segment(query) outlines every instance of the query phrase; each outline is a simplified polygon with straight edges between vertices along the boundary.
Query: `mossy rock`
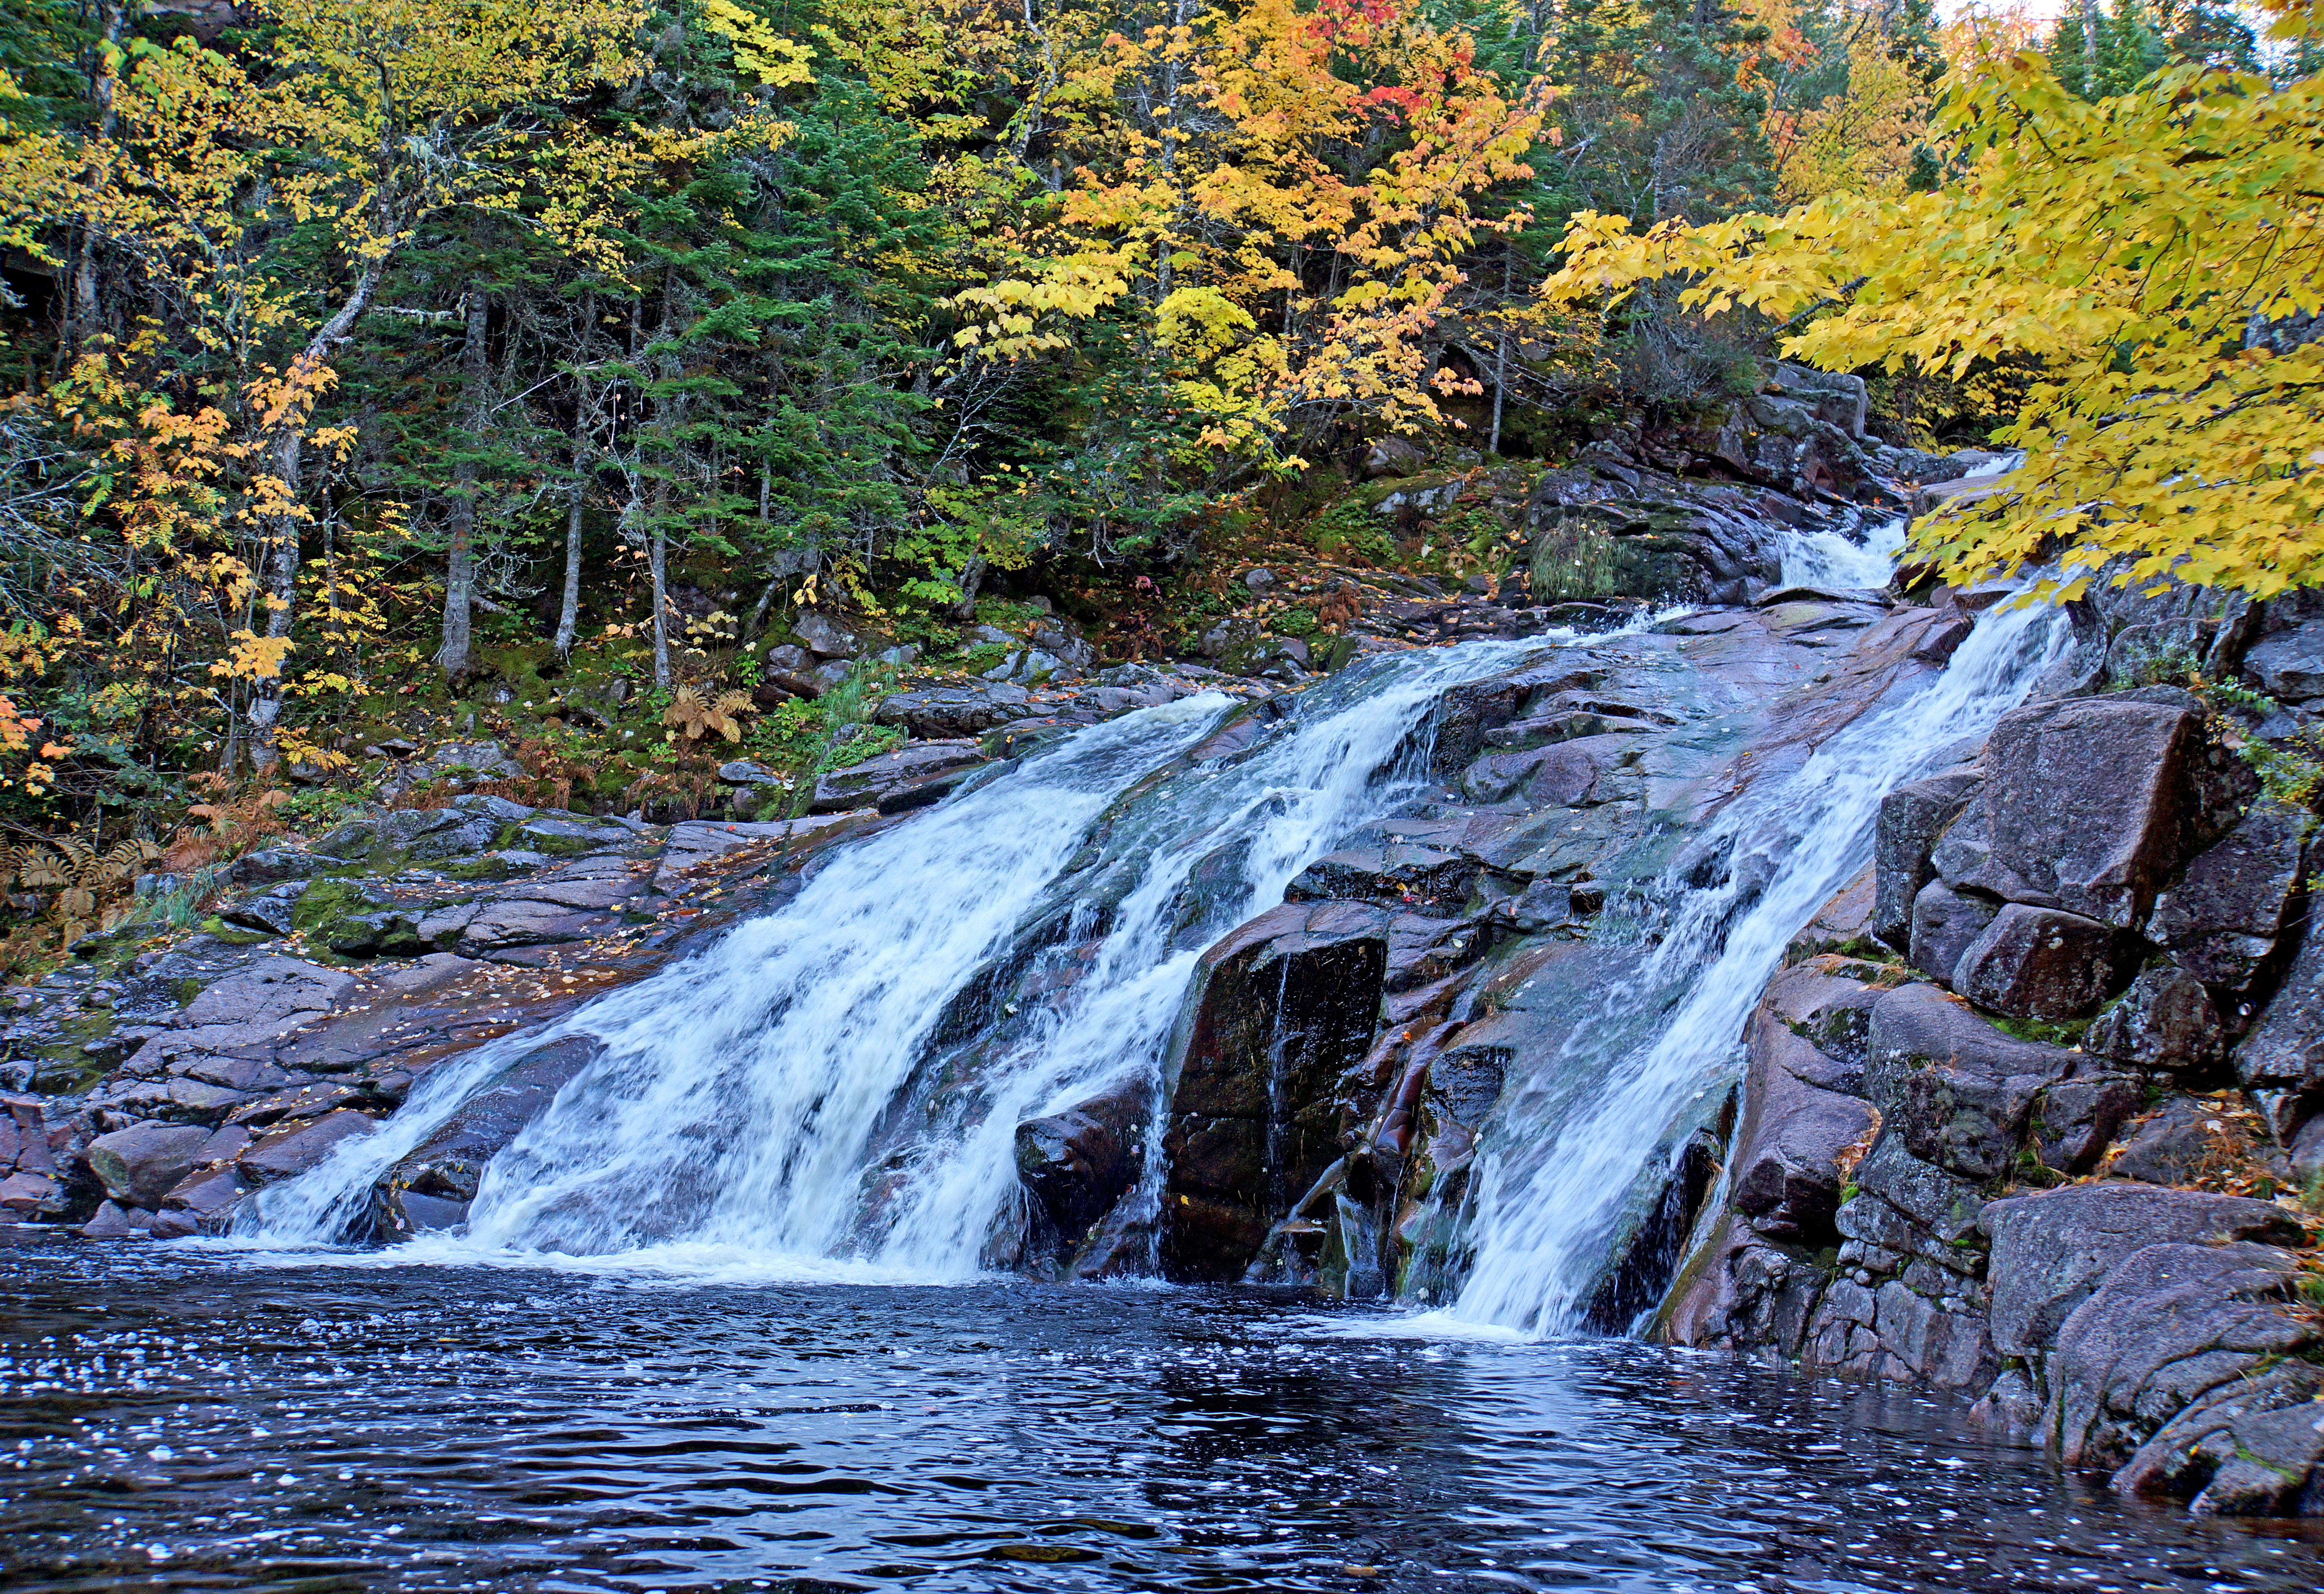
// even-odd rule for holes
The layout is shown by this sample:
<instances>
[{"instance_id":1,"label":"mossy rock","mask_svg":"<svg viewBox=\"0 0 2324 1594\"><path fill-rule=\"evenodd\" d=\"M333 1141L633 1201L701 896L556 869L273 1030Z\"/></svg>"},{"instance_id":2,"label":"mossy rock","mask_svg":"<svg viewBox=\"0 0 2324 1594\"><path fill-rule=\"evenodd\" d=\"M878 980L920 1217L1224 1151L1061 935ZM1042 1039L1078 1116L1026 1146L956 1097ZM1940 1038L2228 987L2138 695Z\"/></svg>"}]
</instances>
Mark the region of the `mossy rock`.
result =
<instances>
[{"instance_id":1,"label":"mossy rock","mask_svg":"<svg viewBox=\"0 0 2324 1594\"><path fill-rule=\"evenodd\" d=\"M360 876L321 877L312 881L292 907L292 924L294 931L318 942L328 939L327 933L343 920L362 913L376 911L383 905L371 899L356 882Z\"/></svg>"}]
</instances>

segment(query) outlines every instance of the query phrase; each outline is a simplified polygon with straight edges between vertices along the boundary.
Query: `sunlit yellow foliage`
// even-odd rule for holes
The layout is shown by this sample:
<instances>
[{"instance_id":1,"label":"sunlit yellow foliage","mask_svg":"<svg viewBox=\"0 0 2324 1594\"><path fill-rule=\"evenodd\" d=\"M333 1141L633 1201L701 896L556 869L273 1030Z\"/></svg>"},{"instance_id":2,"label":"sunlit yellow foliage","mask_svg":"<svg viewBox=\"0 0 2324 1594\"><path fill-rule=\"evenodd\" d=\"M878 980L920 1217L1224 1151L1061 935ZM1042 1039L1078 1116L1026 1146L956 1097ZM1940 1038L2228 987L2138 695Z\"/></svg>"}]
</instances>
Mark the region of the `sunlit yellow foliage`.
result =
<instances>
[{"instance_id":1,"label":"sunlit yellow foliage","mask_svg":"<svg viewBox=\"0 0 2324 1594\"><path fill-rule=\"evenodd\" d=\"M1289 0L1257 0L1237 10L1185 8L1186 21L1108 37L1057 70L1056 94L1078 107L1084 160L1063 191L1056 225L1028 244L1024 272L957 296L977 322L958 335L963 347L1010 359L1064 346L1074 321L1106 314L1133 316L1170 362L1174 395L1201 423L1200 446L1246 455L1260 451L1303 414L1357 413L1406 429L1439 419L1425 337L1462 282L1461 258L1508 220L1474 207L1492 184L1526 174L1523 157L1542 126L1540 93L1514 97L1475 66L1467 36L1432 28L1418 7L1379 1L1303 7ZM1381 138L1394 152L1354 181L1338 154ZM1301 257L1342 263L1320 295L1294 263Z\"/></svg>"},{"instance_id":2,"label":"sunlit yellow foliage","mask_svg":"<svg viewBox=\"0 0 2324 1594\"><path fill-rule=\"evenodd\" d=\"M2064 92L2040 57L2029 52L1963 65L1946 84L1936 127L1968 168L1958 185L1927 195L1835 194L1785 213L1632 234L1622 218L1584 214L1572 224L1566 263L1545 291L1561 302L1618 295L1655 278L1682 278L1688 303L1713 313L1743 304L1795 326L1784 352L1828 369L1928 367L1960 373L1983 359L2028 355L2040 365L2021 414L1997 438L2028 455L1999 494L1922 521L1914 547L1954 581L2043 567L2041 593L2074 596L2109 559L2123 558L2121 580L2178 579L2264 594L2324 579L2324 342L2277 353L2245 345L2248 325L2324 309L2324 77L2284 84L2183 67L2160 73L2132 94L2089 105Z\"/></svg>"}]
</instances>

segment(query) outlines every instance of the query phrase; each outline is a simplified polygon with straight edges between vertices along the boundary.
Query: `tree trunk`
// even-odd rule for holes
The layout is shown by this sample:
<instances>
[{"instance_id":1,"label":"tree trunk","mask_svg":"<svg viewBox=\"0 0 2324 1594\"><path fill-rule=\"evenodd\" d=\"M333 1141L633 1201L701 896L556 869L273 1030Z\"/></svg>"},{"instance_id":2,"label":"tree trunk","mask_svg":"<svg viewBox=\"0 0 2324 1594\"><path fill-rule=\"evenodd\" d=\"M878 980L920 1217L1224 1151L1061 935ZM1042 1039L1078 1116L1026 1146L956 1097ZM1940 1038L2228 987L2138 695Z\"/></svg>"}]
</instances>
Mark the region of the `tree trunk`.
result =
<instances>
[{"instance_id":1,"label":"tree trunk","mask_svg":"<svg viewBox=\"0 0 2324 1594\"><path fill-rule=\"evenodd\" d=\"M110 140L117 122L113 51L117 48L124 23L124 8L120 0L104 0L100 6L100 39L91 85L91 97L97 113L94 130L98 141ZM98 323L97 252L97 227L93 217L84 217L73 287L71 341L86 344L96 334Z\"/></svg>"},{"instance_id":2,"label":"tree trunk","mask_svg":"<svg viewBox=\"0 0 2324 1594\"><path fill-rule=\"evenodd\" d=\"M438 660L447 680L456 686L475 672L471 631L475 594L475 536L478 476L476 452L482 448L487 395L486 362L488 302L480 287L472 283L466 296L466 332L462 358L464 392L458 432L463 454L454 466L442 636Z\"/></svg>"},{"instance_id":3,"label":"tree trunk","mask_svg":"<svg viewBox=\"0 0 2324 1594\"><path fill-rule=\"evenodd\" d=\"M267 639L289 639L295 618L296 579L300 562L299 500L301 495L304 434L320 383L314 380L329 351L346 336L365 309L380 279L382 266L374 263L359 277L345 302L292 363L289 379L300 396L277 423L270 447L282 502L292 506L289 511L268 518L268 544L261 561L260 585L268 602ZM279 665L275 672L253 679L248 715L249 746L254 770L269 776L279 762L278 726L282 706L282 677Z\"/></svg>"},{"instance_id":4,"label":"tree trunk","mask_svg":"<svg viewBox=\"0 0 2324 1594\"><path fill-rule=\"evenodd\" d=\"M581 585L584 504L584 481L579 473L576 459L576 474L570 489L568 502L565 570L559 617L554 645L560 659L568 656L575 643L577 623L577 606Z\"/></svg>"},{"instance_id":5,"label":"tree trunk","mask_svg":"<svg viewBox=\"0 0 2324 1594\"><path fill-rule=\"evenodd\" d=\"M948 617L962 622L973 622L975 618L975 604L977 593L988 567L986 559L981 556L971 556L965 562L958 581L961 595L948 612Z\"/></svg>"},{"instance_id":6,"label":"tree trunk","mask_svg":"<svg viewBox=\"0 0 2324 1594\"><path fill-rule=\"evenodd\" d=\"M260 588L268 612L264 637L272 641L290 637L295 616L296 581L300 563L300 522L295 515L277 516L260 572ZM263 777L271 775L279 762L279 722L283 705L283 676L288 654L272 673L260 675L253 680L250 710L250 752L254 771ZM285 502L295 505L301 496L304 429L300 419L292 419L278 440L274 454L274 474Z\"/></svg>"},{"instance_id":7,"label":"tree trunk","mask_svg":"<svg viewBox=\"0 0 2324 1594\"><path fill-rule=\"evenodd\" d=\"M667 525L659 505L650 539L650 567L653 610L652 631L654 679L657 688L667 691L671 685L667 621Z\"/></svg>"}]
</instances>

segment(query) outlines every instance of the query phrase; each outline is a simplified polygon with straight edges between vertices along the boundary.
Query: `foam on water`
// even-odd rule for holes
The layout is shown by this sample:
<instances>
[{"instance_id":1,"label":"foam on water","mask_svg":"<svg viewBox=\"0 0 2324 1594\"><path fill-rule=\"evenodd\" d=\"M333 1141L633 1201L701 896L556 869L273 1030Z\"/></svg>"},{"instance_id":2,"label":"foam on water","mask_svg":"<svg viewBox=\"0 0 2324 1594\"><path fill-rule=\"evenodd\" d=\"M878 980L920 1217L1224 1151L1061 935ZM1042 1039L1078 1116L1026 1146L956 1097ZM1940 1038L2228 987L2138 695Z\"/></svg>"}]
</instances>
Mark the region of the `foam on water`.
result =
<instances>
[{"instance_id":1,"label":"foam on water","mask_svg":"<svg viewBox=\"0 0 2324 1594\"><path fill-rule=\"evenodd\" d=\"M1545 1334L1572 1331L1622 1233L1691 1125L1740 1072L1742 1024L1797 930L1869 861L1877 807L1888 790L1922 774L1962 739L1981 735L2028 691L2070 634L2058 611L2028 607L1987 614L1932 684L1863 716L1814 751L1794 773L1757 784L1715 824L1657 893L1667 926L1635 975L1608 995L1596 1019L1579 1026L1559 1059L1536 1064L1500 1108L1481 1145L1473 1225L1475 1262L1450 1310L1457 1319Z\"/></svg>"}]
</instances>

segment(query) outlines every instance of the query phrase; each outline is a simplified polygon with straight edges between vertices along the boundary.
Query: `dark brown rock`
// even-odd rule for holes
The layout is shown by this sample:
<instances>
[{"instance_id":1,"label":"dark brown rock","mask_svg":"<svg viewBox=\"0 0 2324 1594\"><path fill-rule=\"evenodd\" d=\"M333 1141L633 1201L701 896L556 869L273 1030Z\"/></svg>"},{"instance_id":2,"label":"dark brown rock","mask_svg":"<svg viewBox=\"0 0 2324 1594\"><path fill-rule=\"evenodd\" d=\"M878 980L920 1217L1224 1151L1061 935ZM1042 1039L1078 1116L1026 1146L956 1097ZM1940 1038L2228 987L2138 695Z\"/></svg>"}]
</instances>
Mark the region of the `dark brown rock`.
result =
<instances>
[{"instance_id":1,"label":"dark brown rock","mask_svg":"<svg viewBox=\"0 0 2324 1594\"><path fill-rule=\"evenodd\" d=\"M1876 825L1875 864L1877 894L1870 926L1872 935L1902 951L1909 944L1917 895L1936 877L1930 854L1946 828L1958 818L1982 784L1982 776L1973 771L1954 771L1908 783L1894 789L1883 799Z\"/></svg>"},{"instance_id":2,"label":"dark brown rock","mask_svg":"<svg viewBox=\"0 0 2324 1594\"><path fill-rule=\"evenodd\" d=\"M879 805L882 799L943 774L987 761L979 745L972 740L911 742L880 756L817 776L810 810L820 815Z\"/></svg>"},{"instance_id":3,"label":"dark brown rock","mask_svg":"<svg viewBox=\"0 0 2324 1594\"><path fill-rule=\"evenodd\" d=\"M1177 1279L1225 1281L1240 1276L1276 1219L1339 1156L1334 1087L1340 1075L1367 1052L1379 1009L1388 943L1388 915L1379 908L1333 902L1284 905L1239 928L1203 955L1173 1068L1167 1145L1171 1166L1163 1204L1162 1256L1166 1272Z\"/></svg>"},{"instance_id":4,"label":"dark brown rock","mask_svg":"<svg viewBox=\"0 0 2324 1594\"><path fill-rule=\"evenodd\" d=\"M1076 1246L1135 1183L1144 1165L1146 1132L1154 1106L1152 1089L1142 1080L1133 1080L1060 1112L1019 1122L1015 1132L1015 1160L1019 1179L1047 1220L1062 1250Z\"/></svg>"},{"instance_id":5,"label":"dark brown rock","mask_svg":"<svg viewBox=\"0 0 2324 1594\"><path fill-rule=\"evenodd\" d=\"M2110 926L2060 910L2009 903L1963 952L1952 972L1954 989L1980 1006L2021 1019L2055 1021L2084 1017L2096 1009L2126 976L2136 957L2136 942Z\"/></svg>"},{"instance_id":6,"label":"dark brown rock","mask_svg":"<svg viewBox=\"0 0 2324 1594\"><path fill-rule=\"evenodd\" d=\"M379 1238L387 1239L430 1227L447 1227L451 1220L439 1209L428 1209L432 1222L421 1222L402 1199L408 1192L464 1209L473 1200L487 1164L549 1104L558 1091L599 1054L594 1038L576 1035L552 1042L520 1056L491 1084L471 1095L438 1129L389 1168L374 1184L375 1223Z\"/></svg>"},{"instance_id":7,"label":"dark brown rock","mask_svg":"<svg viewBox=\"0 0 2324 1594\"><path fill-rule=\"evenodd\" d=\"M279 1130L256 1143L237 1160L235 1166L247 1177L258 1183L270 1183L302 1174L320 1163L344 1138L371 1133L376 1126L370 1115L343 1108L309 1121L302 1121Z\"/></svg>"},{"instance_id":8,"label":"dark brown rock","mask_svg":"<svg viewBox=\"0 0 2324 1594\"><path fill-rule=\"evenodd\" d=\"M1459 916L1481 870L1476 858L1392 841L1383 848L1345 850L1329 853L1313 862L1286 888L1285 897L1290 902L1329 900L1362 902L1439 917Z\"/></svg>"},{"instance_id":9,"label":"dark brown rock","mask_svg":"<svg viewBox=\"0 0 2324 1594\"><path fill-rule=\"evenodd\" d=\"M1748 1056L1738 1126L1729 1163L1730 1202L1763 1236L1815 1248L1838 1242L1833 1220L1845 1178L1870 1145L1877 1121L1873 1108L1848 1087L1860 1088L1863 1021L1877 995L1868 987L1828 972L1828 966L1803 966L1780 973L1746 1026ZM1839 1058L1827 1054L1816 1042L1827 1034L1838 1041ZM1857 1064L1844 1060L1851 1048Z\"/></svg>"}]
</instances>

